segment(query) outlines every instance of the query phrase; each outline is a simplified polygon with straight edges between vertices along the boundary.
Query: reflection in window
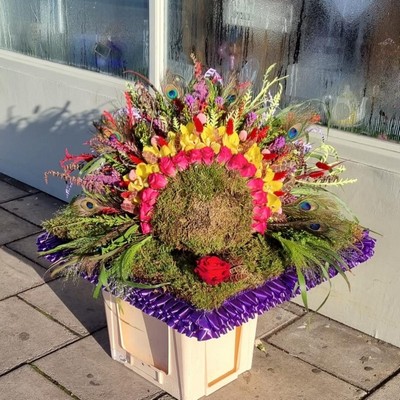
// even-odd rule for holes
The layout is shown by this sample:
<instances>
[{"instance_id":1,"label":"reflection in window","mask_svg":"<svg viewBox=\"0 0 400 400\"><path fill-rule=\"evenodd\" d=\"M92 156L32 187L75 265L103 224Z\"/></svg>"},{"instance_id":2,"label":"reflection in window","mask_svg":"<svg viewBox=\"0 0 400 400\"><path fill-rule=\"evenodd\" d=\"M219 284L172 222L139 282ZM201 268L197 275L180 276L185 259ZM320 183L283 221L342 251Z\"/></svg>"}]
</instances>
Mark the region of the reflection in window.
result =
<instances>
[{"instance_id":1,"label":"reflection in window","mask_svg":"<svg viewBox=\"0 0 400 400\"><path fill-rule=\"evenodd\" d=\"M142 0L0 0L0 48L20 52L24 54L83 68L122 76L124 70L129 69L148 75L149 18L148 1Z\"/></svg>"},{"instance_id":2,"label":"reflection in window","mask_svg":"<svg viewBox=\"0 0 400 400\"><path fill-rule=\"evenodd\" d=\"M185 75L183 65L190 66L189 55L193 49L204 64L215 67L221 71L236 70L249 79L261 80L260 72L273 63L277 63L279 75L290 75L285 85L284 100L285 104L310 99L317 99L327 105L331 116L331 124L338 128L378 137L400 140L400 111L399 107L400 79L400 8L397 0L216 0L205 2L201 0L169 0L169 18L177 23L170 24L168 62L169 67Z\"/></svg>"}]
</instances>

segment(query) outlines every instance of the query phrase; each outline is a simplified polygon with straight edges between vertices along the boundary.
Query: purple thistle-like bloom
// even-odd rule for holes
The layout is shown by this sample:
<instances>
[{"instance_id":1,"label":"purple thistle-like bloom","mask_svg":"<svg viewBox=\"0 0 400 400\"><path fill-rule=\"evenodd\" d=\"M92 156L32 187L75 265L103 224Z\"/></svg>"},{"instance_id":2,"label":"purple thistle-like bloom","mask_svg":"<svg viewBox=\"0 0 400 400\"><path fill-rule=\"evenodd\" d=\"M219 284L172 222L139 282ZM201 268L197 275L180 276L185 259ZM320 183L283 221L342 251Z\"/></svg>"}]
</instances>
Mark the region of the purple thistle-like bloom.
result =
<instances>
[{"instance_id":1,"label":"purple thistle-like bloom","mask_svg":"<svg viewBox=\"0 0 400 400\"><path fill-rule=\"evenodd\" d=\"M279 136L269 147L269 150L273 152L279 151L281 149L285 146L286 142L285 138L283 136Z\"/></svg>"},{"instance_id":2,"label":"purple thistle-like bloom","mask_svg":"<svg viewBox=\"0 0 400 400\"><path fill-rule=\"evenodd\" d=\"M201 103L205 101L208 95L208 90L207 85L205 81L198 81L194 86L195 91L193 92L194 97L198 98Z\"/></svg>"},{"instance_id":3,"label":"purple thistle-like bloom","mask_svg":"<svg viewBox=\"0 0 400 400\"><path fill-rule=\"evenodd\" d=\"M186 94L184 100L187 105L191 110L195 103L195 98L190 94Z\"/></svg>"},{"instance_id":4,"label":"purple thistle-like bloom","mask_svg":"<svg viewBox=\"0 0 400 400\"><path fill-rule=\"evenodd\" d=\"M220 107L223 107L225 101L223 97L219 96L218 95L215 99L215 103L218 107L222 108Z\"/></svg>"},{"instance_id":5,"label":"purple thistle-like bloom","mask_svg":"<svg viewBox=\"0 0 400 400\"><path fill-rule=\"evenodd\" d=\"M249 112L247 115L246 120L246 124L248 127L252 126L254 122L255 122L257 118L257 114L254 112Z\"/></svg>"}]
</instances>

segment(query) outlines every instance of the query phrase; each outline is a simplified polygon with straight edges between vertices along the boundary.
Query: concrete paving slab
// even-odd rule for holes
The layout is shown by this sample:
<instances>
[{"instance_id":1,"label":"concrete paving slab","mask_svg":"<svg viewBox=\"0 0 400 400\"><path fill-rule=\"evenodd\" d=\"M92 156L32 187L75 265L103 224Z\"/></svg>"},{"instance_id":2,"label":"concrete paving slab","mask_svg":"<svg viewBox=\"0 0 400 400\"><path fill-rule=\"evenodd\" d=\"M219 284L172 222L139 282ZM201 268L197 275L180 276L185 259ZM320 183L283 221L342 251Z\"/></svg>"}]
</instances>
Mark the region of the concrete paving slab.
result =
<instances>
[{"instance_id":1,"label":"concrete paving slab","mask_svg":"<svg viewBox=\"0 0 400 400\"><path fill-rule=\"evenodd\" d=\"M302 316L306 314L307 313L305 309L305 308L302 307L294 303L289 301L284 303L277 307L282 308L290 312L299 316Z\"/></svg>"},{"instance_id":2,"label":"concrete paving slab","mask_svg":"<svg viewBox=\"0 0 400 400\"><path fill-rule=\"evenodd\" d=\"M0 203L2 203L24 196L30 194L26 192L6 183L2 181L0 181Z\"/></svg>"},{"instance_id":3,"label":"concrete paving slab","mask_svg":"<svg viewBox=\"0 0 400 400\"><path fill-rule=\"evenodd\" d=\"M27 220L28 221L37 225L41 225L42 221L51 218L55 211L59 210L65 203L51 196L44 193L39 193L1 204L3 208Z\"/></svg>"},{"instance_id":4,"label":"concrete paving slab","mask_svg":"<svg viewBox=\"0 0 400 400\"><path fill-rule=\"evenodd\" d=\"M38 257L37 250L36 241L38 234L32 235L19 240L17 240L7 245L6 247L11 249L47 269L52 263L48 261L43 257Z\"/></svg>"},{"instance_id":5,"label":"concrete paving slab","mask_svg":"<svg viewBox=\"0 0 400 400\"><path fill-rule=\"evenodd\" d=\"M400 366L400 349L389 344L385 343L317 314L309 314L313 317L305 316L270 337L268 341L291 354L351 383L368 391L375 387L387 377L394 373Z\"/></svg>"},{"instance_id":6,"label":"concrete paving slab","mask_svg":"<svg viewBox=\"0 0 400 400\"><path fill-rule=\"evenodd\" d=\"M386 383L385 385L380 388L374 393L370 396L367 397L368 400L400 400L400 374L399 374Z\"/></svg>"},{"instance_id":7,"label":"concrete paving slab","mask_svg":"<svg viewBox=\"0 0 400 400\"><path fill-rule=\"evenodd\" d=\"M11 177L2 173L0 173L0 181L6 182L7 183L19 189L31 194L40 192L39 191L39 190L29 185Z\"/></svg>"},{"instance_id":8,"label":"concrete paving slab","mask_svg":"<svg viewBox=\"0 0 400 400\"><path fill-rule=\"evenodd\" d=\"M31 361L77 339L77 337L57 323L51 320L16 297L0 301L0 355L0 375L24 363Z\"/></svg>"},{"instance_id":9,"label":"concrete paving slab","mask_svg":"<svg viewBox=\"0 0 400 400\"><path fill-rule=\"evenodd\" d=\"M256 338L264 337L273 333L286 325L299 318L298 316L282 308L277 307L272 309L258 317L257 327L256 334Z\"/></svg>"},{"instance_id":10,"label":"concrete paving slab","mask_svg":"<svg viewBox=\"0 0 400 400\"><path fill-rule=\"evenodd\" d=\"M314 367L279 350L267 345L265 352L255 349L253 360L253 366L251 370L243 374L235 381L207 397L207 400L246 400L250 399L269 400L340 400L360 399L365 395L364 391L338 379Z\"/></svg>"},{"instance_id":11,"label":"concrete paving slab","mask_svg":"<svg viewBox=\"0 0 400 400\"><path fill-rule=\"evenodd\" d=\"M102 328L106 327L106 320L104 308L104 303L102 298L94 299L92 293L95 286L82 279L78 278L73 281L69 281L62 279L57 280L25 292L19 296L28 302L52 317L75 332L83 336Z\"/></svg>"},{"instance_id":12,"label":"concrete paving slab","mask_svg":"<svg viewBox=\"0 0 400 400\"><path fill-rule=\"evenodd\" d=\"M13 241L27 236L40 231L40 228L0 208L0 245L8 243Z\"/></svg>"},{"instance_id":13,"label":"concrete paving slab","mask_svg":"<svg viewBox=\"0 0 400 400\"><path fill-rule=\"evenodd\" d=\"M17 294L23 291L42 284L50 277L45 277L46 270L41 267L6 248L0 246L0 267L1 275L0 296L0 300Z\"/></svg>"},{"instance_id":14,"label":"concrete paving slab","mask_svg":"<svg viewBox=\"0 0 400 400\"><path fill-rule=\"evenodd\" d=\"M24 366L5 375L0 378L0 400L67 400L71 400L71 397L57 386L48 380L29 366Z\"/></svg>"},{"instance_id":15,"label":"concrete paving slab","mask_svg":"<svg viewBox=\"0 0 400 400\"><path fill-rule=\"evenodd\" d=\"M107 330L105 329L89 337L81 340L39 360L34 363L38 368L76 395L81 400L109 400L113 399L124 400L140 400L160 392L160 389L134 373L119 363L111 359L110 354Z\"/></svg>"}]
</instances>

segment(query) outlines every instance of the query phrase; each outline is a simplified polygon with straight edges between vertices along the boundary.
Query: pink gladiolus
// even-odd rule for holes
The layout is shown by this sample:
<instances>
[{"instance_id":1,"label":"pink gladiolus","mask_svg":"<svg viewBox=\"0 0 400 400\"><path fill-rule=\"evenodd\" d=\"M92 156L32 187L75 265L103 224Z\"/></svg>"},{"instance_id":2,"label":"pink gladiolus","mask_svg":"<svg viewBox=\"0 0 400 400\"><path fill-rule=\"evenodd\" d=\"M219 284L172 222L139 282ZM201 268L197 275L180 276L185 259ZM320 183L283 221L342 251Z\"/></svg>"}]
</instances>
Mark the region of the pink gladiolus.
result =
<instances>
[{"instance_id":1,"label":"pink gladiolus","mask_svg":"<svg viewBox=\"0 0 400 400\"><path fill-rule=\"evenodd\" d=\"M210 165L213 163L214 159L214 151L209 147L205 147L201 149L202 160L204 164L209 165Z\"/></svg>"},{"instance_id":2,"label":"pink gladiolus","mask_svg":"<svg viewBox=\"0 0 400 400\"><path fill-rule=\"evenodd\" d=\"M227 164L227 168L232 170L240 170L248 165L249 163L242 153L238 153L240 154L233 155Z\"/></svg>"},{"instance_id":3,"label":"pink gladiolus","mask_svg":"<svg viewBox=\"0 0 400 400\"><path fill-rule=\"evenodd\" d=\"M228 147L222 146L219 153L217 157L217 162L221 164L225 164L226 163L230 160L232 156L232 152L231 151Z\"/></svg>"},{"instance_id":4,"label":"pink gladiolus","mask_svg":"<svg viewBox=\"0 0 400 400\"><path fill-rule=\"evenodd\" d=\"M263 206L266 205L267 201L267 194L263 191L257 191L252 193L253 203L253 205L259 205Z\"/></svg>"},{"instance_id":5,"label":"pink gladiolus","mask_svg":"<svg viewBox=\"0 0 400 400\"><path fill-rule=\"evenodd\" d=\"M142 203L140 207L139 217L142 222L145 221L150 221L152 215L153 207L153 206L147 203Z\"/></svg>"},{"instance_id":6,"label":"pink gladiolus","mask_svg":"<svg viewBox=\"0 0 400 400\"><path fill-rule=\"evenodd\" d=\"M254 178L256 179L252 179L247 182L247 186L248 186L251 192L259 191L263 189L264 183L263 179L259 178Z\"/></svg>"},{"instance_id":7,"label":"pink gladiolus","mask_svg":"<svg viewBox=\"0 0 400 400\"><path fill-rule=\"evenodd\" d=\"M200 164L202 161L202 153L200 149L193 149L188 152L189 163L192 164L197 163L195 164Z\"/></svg>"},{"instance_id":8,"label":"pink gladiolus","mask_svg":"<svg viewBox=\"0 0 400 400\"><path fill-rule=\"evenodd\" d=\"M252 227L253 231L262 234L264 234L267 228L267 224L266 221L254 221L252 225Z\"/></svg>"},{"instance_id":9,"label":"pink gladiolus","mask_svg":"<svg viewBox=\"0 0 400 400\"><path fill-rule=\"evenodd\" d=\"M203 125L207 122L207 118L205 114L204 113L200 113L196 115L198 116L197 117L199 120Z\"/></svg>"},{"instance_id":10,"label":"pink gladiolus","mask_svg":"<svg viewBox=\"0 0 400 400\"><path fill-rule=\"evenodd\" d=\"M246 177L249 178L253 177L257 171L257 169L254 164L250 163L248 163L248 165L242 168L239 172L242 177Z\"/></svg>"},{"instance_id":11,"label":"pink gladiolus","mask_svg":"<svg viewBox=\"0 0 400 400\"><path fill-rule=\"evenodd\" d=\"M128 199L124 199L122 203L121 204L121 209L129 213L134 214L135 212L135 208L131 201Z\"/></svg>"},{"instance_id":12,"label":"pink gladiolus","mask_svg":"<svg viewBox=\"0 0 400 400\"><path fill-rule=\"evenodd\" d=\"M186 152L184 151L180 151L179 153L172 157L172 160L174 164L179 171L182 171L188 168L189 164L189 160Z\"/></svg>"},{"instance_id":13,"label":"pink gladiolus","mask_svg":"<svg viewBox=\"0 0 400 400\"><path fill-rule=\"evenodd\" d=\"M159 162L159 166L162 173L165 175L170 177L174 177L176 174L176 168L171 158L169 157L162 157Z\"/></svg>"},{"instance_id":14,"label":"pink gladiolus","mask_svg":"<svg viewBox=\"0 0 400 400\"><path fill-rule=\"evenodd\" d=\"M253 209L253 220L258 221L267 221L271 214L271 210L268 207L264 206L260 206L256 205Z\"/></svg>"},{"instance_id":15,"label":"pink gladiolus","mask_svg":"<svg viewBox=\"0 0 400 400\"><path fill-rule=\"evenodd\" d=\"M153 173L149 175L148 178L149 187L156 190L160 190L164 188L168 183L168 181L166 177L161 173Z\"/></svg>"},{"instance_id":16,"label":"pink gladiolus","mask_svg":"<svg viewBox=\"0 0 400 400\"><path fill-rule=\"evenodd\" d=\"M141 229L143 234L148 234L152 232L152 228L150 223L148 222L142 222L140 223Z\"/></svg>"},{"instance_id":17,"label":"pink gladiolus","mask_svg":"<svg viewBox=\"0 0 400 400\"><path fill-rule=\"evenodd\" d=\"M158 191L151 188L145 188L141 193L141 197L142 203L146 203L151 206L153 206L156 202L157 199L159 195L159 193Z\"/></svg>"}]
</instances>

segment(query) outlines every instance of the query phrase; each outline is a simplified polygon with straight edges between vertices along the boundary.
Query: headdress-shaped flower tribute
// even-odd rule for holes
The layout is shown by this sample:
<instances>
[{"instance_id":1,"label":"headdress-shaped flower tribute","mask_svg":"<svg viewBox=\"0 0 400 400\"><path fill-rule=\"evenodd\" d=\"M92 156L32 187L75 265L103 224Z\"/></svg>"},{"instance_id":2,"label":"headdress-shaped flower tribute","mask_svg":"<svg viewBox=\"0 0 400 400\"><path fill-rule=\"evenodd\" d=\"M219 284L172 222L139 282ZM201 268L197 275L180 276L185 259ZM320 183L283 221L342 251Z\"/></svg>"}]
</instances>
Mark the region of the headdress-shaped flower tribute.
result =
<instances>
[{"instance_id":1,"label":"headdress-shaped flower tribute","mask_svg":"<svg viewBox=\"0 0 400 400\"><path fill-rule=\"evenodd\" d=\"M88 143L92 152L76 156L67 153L62 163L63 173L52 173L82 187L82 193L54 217L44 223L47 234L41 236L39 243L42 254L55 261L56 270L79 272L100 277L98 287L113 285L166 291L200 309L216 309L227 299L247 289L253 289L293 268L297 272L298 284L305 300L306 280L314 276L329 280L329 269L335 269L344 276L346 265L342 253L356 247L364 235L363 229L341 201L326 188L352 182L338 177L344 169L332 147L324 144L314 150L308 142L308 127L320 121L318 115L303 104L279 110L279 102L282 89L279 78L270 79L271 68L267 70L259 93L253 93L251 82L240 82L234 75L225 84L216 70L210 69L203 73L201 65L195 60L193 79L187 83L179 76L167 74L160 93L150 84L141 81L129 86L125 94L126 106L112 113L105 112L100 121L95 123L96 133Z\"/></svg>"}]
</instances>

